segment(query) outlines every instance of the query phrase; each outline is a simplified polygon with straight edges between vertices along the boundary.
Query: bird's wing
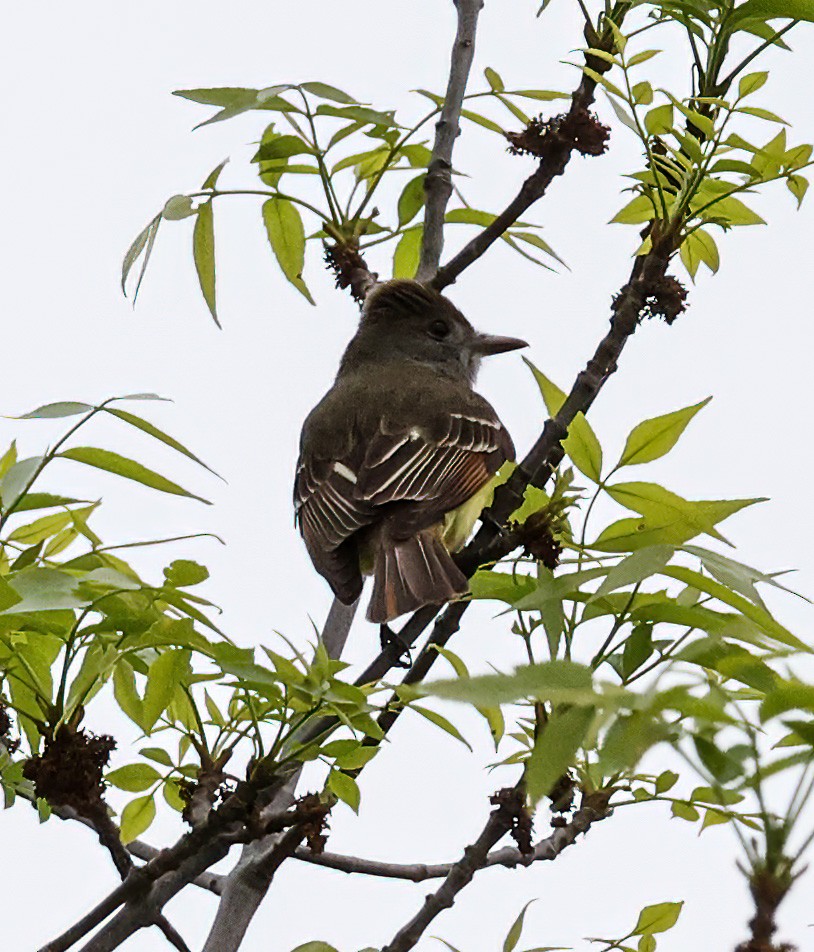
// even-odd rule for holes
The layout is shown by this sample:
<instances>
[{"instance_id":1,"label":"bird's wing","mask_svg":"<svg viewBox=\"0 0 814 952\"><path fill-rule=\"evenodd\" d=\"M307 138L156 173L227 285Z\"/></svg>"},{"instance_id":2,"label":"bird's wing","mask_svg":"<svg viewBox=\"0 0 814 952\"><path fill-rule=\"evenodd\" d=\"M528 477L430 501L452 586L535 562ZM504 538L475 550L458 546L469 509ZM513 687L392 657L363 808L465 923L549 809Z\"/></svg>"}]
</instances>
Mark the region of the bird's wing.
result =
<instances>
[{"instance_id":1,"label":"bird's wing","mask_svg":"<svg viewBox=\"0 0 814 952\"><path fill-rule=\"evenodd\" d=\"M369 444L357 480L356 489L362 500L376 507L399 501L408 501L427 504L425 510L439 516L455 508L479 490L506 460L514 458L514 450L510 437L491 407L484 401L477 411L447 413L437 427L389 428L384 423Z\"/></svg>"},{"instance_id":2,"label":"bird's wing","mask_svg":"<svg viewBox=\"0 0 814 952\"><path fill-rule=\"evenodd\" d=\"M357 491L357 476L353 469L343 460L325 460L303 455L298 462L294 492L295 518L309 547L325 551L334 550L353 534L371 522L374 518L372 505L360 497Z\"/></svg>"}]
</instances>

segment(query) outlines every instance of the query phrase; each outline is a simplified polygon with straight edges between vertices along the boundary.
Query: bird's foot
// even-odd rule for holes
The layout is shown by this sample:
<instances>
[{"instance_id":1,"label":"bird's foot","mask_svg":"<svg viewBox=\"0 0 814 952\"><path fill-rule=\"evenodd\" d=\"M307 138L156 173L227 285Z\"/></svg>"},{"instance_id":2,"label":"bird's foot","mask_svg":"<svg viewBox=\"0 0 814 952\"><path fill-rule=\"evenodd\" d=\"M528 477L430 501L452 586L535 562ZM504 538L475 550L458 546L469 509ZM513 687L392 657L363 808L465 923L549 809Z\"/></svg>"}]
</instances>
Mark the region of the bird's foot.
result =
<instances>
[{"instance_id":1,"label":"bird's foot","mask_svg":"<svg viewBox=\"0 0 814 952\"><path fill-rule=\"evenodd\" d=\"M395 666L407 669L412 666L412 658L410 646L387 624L382 624L380 627L380 641L383 652L392 646L401 649L398 659L394 662Z\"/></svg>"}]
</instances>

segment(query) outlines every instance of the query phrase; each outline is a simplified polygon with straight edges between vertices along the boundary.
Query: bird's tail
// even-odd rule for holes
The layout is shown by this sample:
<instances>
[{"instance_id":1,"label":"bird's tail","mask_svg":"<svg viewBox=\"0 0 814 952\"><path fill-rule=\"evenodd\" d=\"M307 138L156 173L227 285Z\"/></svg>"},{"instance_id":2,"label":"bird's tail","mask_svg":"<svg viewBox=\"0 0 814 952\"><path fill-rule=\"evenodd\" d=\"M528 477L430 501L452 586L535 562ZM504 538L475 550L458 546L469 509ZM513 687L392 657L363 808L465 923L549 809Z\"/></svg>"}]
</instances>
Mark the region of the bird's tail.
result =
<instances>
[{"instance_id":1,"label":"bird's tail","mask_svg":"<svg viewBox=\"0 0 814 952\"><path fill-rule=\"evenodd\" d=\"M369 621L380 624L429 604L442 604L469 591L467 579L455 564L439 537L437 527L430 527L405 540L393 540L384 535L376 549L374 568L374 584L367 615Z\"/></svg>"}]
</instances>

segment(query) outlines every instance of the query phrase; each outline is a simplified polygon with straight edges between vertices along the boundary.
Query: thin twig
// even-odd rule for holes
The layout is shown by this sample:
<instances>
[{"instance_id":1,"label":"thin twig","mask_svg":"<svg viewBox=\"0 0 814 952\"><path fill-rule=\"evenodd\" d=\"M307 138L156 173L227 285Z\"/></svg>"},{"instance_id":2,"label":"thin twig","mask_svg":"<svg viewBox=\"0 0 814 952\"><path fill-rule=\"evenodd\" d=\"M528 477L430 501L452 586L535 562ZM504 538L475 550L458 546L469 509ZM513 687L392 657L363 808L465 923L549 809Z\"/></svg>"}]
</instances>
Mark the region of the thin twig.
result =
<instances>
[{"instance_id":1,"label":"thin twig","mask_svg":"<svg viewBox=\"0 0 814 952\"><path fill-rule=\"evenodd\" d=\"M327 852L319 854L301 846L294 852L294 858L307 863L343 872L419 882L448 876L453 867L454 863L430 864L406 864L392 863ZM551 835L536 844L532 853L525 855L515 847L505 847L489 852L481 868L498 866L507 868L526 867L540 861L552 861L582 833L587 832L593 823L606 817L592 808L586 807L577 811L566 826L555 830Z\"/></svg>"},{"instance_id":2,"label":"thin twig","mask_svg":"<svg viewBox=\"0 0 814 952\"><path fill-rule=\"evenodd\" d=\"M474 52L478 16L483 5L483 0L454 0L457 14L457 30L452 50L448 83L443 107L437 123L433 150L424 185L426 200L421 255L416 277L419 281L427 281L435 275L442 254L445 212L452 190L452 155L456 138L460 133L460 116Z\"/></svg>"},{"instance_id":3,"label":"thin twig","mask_svg":"<svg viewBox=\"0 0 814 952\"><path fill-rule=\"evenodd\" d=\"M455 282L462 272L478 259L537 201L543 196L554 179L563 173L577 147L575 141L562 138L558 148L552 149L539 164L537 169L524 181L519 191L502 212L485 228L476 235L448 262L437 270L430 282L431 287L440 291ZM565 119L565 124L579 115L584 115L594 102L596 82L585 73L579 85L572 94L570 108ZM591 65L600 73L606 72L610 65L599 60Z\"/></svg>"}]
</instances>

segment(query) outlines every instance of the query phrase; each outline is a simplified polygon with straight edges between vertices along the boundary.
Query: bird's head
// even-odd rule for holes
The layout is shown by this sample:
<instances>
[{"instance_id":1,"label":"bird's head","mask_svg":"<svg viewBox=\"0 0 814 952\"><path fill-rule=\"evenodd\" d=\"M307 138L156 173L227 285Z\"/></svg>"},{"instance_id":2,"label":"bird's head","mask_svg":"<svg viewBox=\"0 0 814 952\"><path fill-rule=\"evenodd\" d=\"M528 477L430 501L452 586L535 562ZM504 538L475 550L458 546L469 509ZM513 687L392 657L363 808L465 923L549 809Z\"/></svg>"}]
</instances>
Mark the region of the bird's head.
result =
<instances>
[{"instance_id":1,"label":"bird's head","mask_svg":"<svg viewBox=\"0 0 814 952\"><path fill-rule=\"evenodd\" d=\"M514 338L482 334L476 331L465 317L447 298L416 281L394 280L378 285L367 297L358 331L346 350L339 373L351 371L362 364L399 360L414 361L432 366L445 375L474 381L482 357L505 352L528 346L525 341Z\"/></svg>"}]
</instances>

